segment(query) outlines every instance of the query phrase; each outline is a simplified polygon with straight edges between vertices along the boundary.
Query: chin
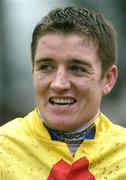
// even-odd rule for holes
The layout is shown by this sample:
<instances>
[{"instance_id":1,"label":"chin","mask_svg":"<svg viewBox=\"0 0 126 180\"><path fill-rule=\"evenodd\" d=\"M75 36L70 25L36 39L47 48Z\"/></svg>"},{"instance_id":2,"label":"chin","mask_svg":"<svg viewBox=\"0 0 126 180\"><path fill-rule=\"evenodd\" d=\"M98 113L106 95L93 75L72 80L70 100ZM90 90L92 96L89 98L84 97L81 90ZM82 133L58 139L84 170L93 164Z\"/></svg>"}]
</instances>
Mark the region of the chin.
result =
<instances>
[{"instance_id":1,"label":"chin","mask_svg":"<svg viewBox=\"0 0 126 180\"><path fill-rule=\"evenodd\" d=\"M66 122L60 120L60 121L59 123L59 119L58 122L54 121L56 122L52 122L48 123L48 126L53 129L61 131L68 131L72 129L73 129L71 125L66 123Z\"/></svg>"}]
</instances>

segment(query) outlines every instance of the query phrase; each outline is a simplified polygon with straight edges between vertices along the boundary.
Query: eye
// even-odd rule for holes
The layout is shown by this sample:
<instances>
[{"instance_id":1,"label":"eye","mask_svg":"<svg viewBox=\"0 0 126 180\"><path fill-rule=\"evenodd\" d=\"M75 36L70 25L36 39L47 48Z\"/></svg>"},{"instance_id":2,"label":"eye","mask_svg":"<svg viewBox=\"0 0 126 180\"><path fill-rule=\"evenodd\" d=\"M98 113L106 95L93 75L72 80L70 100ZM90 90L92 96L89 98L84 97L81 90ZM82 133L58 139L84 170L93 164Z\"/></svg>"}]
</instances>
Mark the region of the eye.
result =
<instances>
[{"instance_id":1,"label":"eye","mask_svg":"<svg viewBox=\"0 0 126 180\"><path fill-rule=\"evenodd\" d=\"M76 74L80 75L78 74L82 74L88 71L83 67L78 65L71 65L73 66L69 67L69 69L72 73Z\"/></svg>"},{"instance_id":2,"label":"eye","mask_svg":"<svg viewBox=\"0 0 126 180\"><path fill-rule=\"evenodd\" d=\"M53 64L49 63L45 63L40 65L38 65L40 66L36 69L42 71L44 73L50 73L54 71L55 70L55 66Z\"/></svg>"}]
</instances>

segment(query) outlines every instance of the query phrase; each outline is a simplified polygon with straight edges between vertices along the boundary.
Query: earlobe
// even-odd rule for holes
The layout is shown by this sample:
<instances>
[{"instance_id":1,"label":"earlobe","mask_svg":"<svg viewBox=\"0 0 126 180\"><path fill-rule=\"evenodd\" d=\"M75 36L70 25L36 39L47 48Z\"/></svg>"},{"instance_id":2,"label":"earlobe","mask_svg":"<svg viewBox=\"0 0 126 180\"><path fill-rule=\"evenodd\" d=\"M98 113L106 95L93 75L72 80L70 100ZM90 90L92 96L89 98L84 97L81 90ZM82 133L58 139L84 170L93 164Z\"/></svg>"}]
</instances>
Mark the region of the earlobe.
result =
<instances>
[{"instance_id":1,"label":"earlobe","mask_svg":"<svg viewBox=\"0 0 126 180\"><path fill-rule=\"evenodd\" d=\"M109 69L106 74L105 77L104 85L102 95L105 96L109 94L113 88L116 82L118 76L118 72L117 67L118 66L114 65L110 68Z\"/></svg>"}]
</instances>

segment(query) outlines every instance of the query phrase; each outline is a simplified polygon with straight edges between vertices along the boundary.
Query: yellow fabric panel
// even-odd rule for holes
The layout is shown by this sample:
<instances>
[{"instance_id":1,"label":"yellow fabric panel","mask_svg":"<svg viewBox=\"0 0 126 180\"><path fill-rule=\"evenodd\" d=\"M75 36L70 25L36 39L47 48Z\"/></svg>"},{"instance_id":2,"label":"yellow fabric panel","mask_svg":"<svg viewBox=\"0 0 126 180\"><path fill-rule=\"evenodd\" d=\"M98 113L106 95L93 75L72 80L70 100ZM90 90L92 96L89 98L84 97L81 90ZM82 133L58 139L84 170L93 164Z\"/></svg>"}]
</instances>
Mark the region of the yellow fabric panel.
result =
<instances>
[{"instance_id":1,"label":"yellow fabric panel","mask_svg":"<svg viewBox=\"0 0 126 180\"><path fill-rule=\"evenodd\" d=\"M43 125L41 120L38 115L36 110L35 110L23 118L18 118L8 123L0 128L0 180L46 180L52 168L56 163L62 159L69 164L71 164L83 157L87 158L89 162L89 170L94 176L97 180L106 180L104 179L113 180L124 180L126 177L126 129L116 125L112 124L101 112L99 117L95 120L96 130L95 138L92 140L85 140L78 149L76 153L74 159L72 156L66 144L61 142L52 141L50 136L47 130Z\"/></svg>"}]
</instances>

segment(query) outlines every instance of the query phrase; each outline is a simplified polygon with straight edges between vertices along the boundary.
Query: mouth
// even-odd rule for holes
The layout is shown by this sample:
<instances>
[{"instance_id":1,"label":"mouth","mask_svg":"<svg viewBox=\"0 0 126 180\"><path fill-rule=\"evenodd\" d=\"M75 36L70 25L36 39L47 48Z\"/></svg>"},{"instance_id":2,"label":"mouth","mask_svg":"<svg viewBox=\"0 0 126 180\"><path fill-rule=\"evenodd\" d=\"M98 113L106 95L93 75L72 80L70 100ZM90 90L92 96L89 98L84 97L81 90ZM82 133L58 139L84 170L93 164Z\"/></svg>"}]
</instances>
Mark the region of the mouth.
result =
<instances>
[{"instance_id":1,"label":"mouth","mask_svg":"<svg viewBox=\"0 0 126 180\"><path fill-rule=\"evenodd\" d=\"M57 105L64 106L68 106L73 105L76 101L76 99L72 98L50 98L49 101L52 105Z\"/></svg>"}]
</instances>

